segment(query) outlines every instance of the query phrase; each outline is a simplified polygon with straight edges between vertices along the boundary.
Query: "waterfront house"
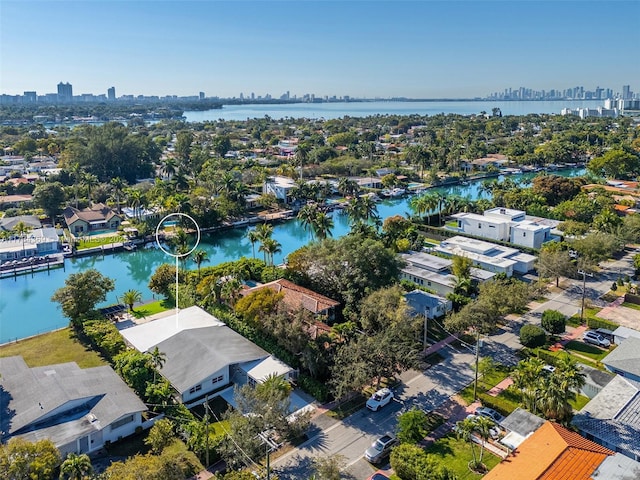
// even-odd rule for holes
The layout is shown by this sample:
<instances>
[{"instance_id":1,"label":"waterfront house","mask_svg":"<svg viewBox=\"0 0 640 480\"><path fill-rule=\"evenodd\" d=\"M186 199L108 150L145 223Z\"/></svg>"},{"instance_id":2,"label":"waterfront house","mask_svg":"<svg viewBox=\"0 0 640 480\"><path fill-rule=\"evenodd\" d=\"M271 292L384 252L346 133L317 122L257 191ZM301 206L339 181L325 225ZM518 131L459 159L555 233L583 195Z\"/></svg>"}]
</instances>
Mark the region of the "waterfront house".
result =
<instances>
[{"instance_id":1,"label":"waterfront house","mask_svg":"<svg viewBox=\"0 0 640 480\"><path fill-rule=\"evenodd\" d=\"M110 231L115 232L123 220L122 216L102 203L98 203L84 209L77 209L73 207L67 207L63 213L65 220L70 232L74 235L95 232L107 233Z\"/></svg>"},{"instance_id":2,"label":"waterfront house","mask_svg":"<svg viewBox=\"0 0 640 480\"><path fill-rule=\"evenodd\" d=\"M263 185L263 194L272 194L280 201L286 204L290 203L289 192L296 186L296 182L292 178L281 176L269 176Z\"/></svg>"},{"instance_id":3,"label":"waterfront house","mask_svg":"<svg viewBox=\"0 0 640 480\"><path fill-rule=\"evenodd\" d=\"M405 294L405 298L414 316L421 315L429 319L432 319L444 316L448 312L452 310L452 302L442 297L417 289Z\"/></svg>"},{"instance_id":4,"label":"waterfront house","mask_svg":"<svg viewBox=\"0 0 640 480\"><path fill-rule=\"evenodd\" d=\"M0 242L0 262L12 261L25 258L40 256L58 253L61 248L61 244L57 232L55 228L47 227L49 228L40 228L32 230L21 236L15 235L7 239Z\"/></svg>"},{"instance_id":5,"label":"waterfront house","mask_svg":"<svg viewBox=\"0 0 640 480\"><path fill-rule=\"evenodd\" d=\"M207 395L217 395L226 387L233 385L253 384L262 382L269 375L281 376L288 380L295 378L295 371L290 367L227 326L222 322L199 307L193 306L182 310L176 315L175 311L168 311L155 320L131 327L122 329L121 333L127 342L141 352L153 351L156 347L165 355L166 360L160 371L161 375L168 380L178 393L182 402L187 404Z\"/></svg>"},{"instance_id":6,"label":"waterfront house","mask_svg":"<svg viewBox=\"0 0 640 480\"><path fill-rule=\"evenodd\" d=\"M585 437L637 461L640 460L640 383L617 375L592 399L574 416L571 423Z\"/></svg>"},{"instance_id":7,"label":"waterfront house","mask_svg":"<svg viewBox=\"0 0 640 480\"><path fill-rule=\"evenodd\" d=\"M466 234L498 241L507 242L534 249L540 249L543 243L556 240L551 234L551 226L541 222L526 219L526 212L518 210L498 207L487 210L482 215L464 212L451 215L457 222L456 230Z\"/></svg>"},{"instance_id":8,"label":"waterfront house","mask_svg":"<svg viewBox=\"0 0 640 480\"><path fill-rule=\"evenodd\" d=\"M294 312L301 308L306 310L328 322L335 320L335 309L340 303L304 287L299 286L289 280L283 279L279 279L274 281L259 285L251 288L243 289L240 293L243 297L262 289L267 288L284 295L282 301L285 305L288 311Z\"/></svg>"},{"instance_id":9,"label":"waterfront house","mask_svg":"<svg viewBox=\"0 0 640 480\"><path fill-rule=\"evenodd\" d=\"M18 216L10 217L6 217L0 218L0 230L5 231L11 231L18 224L22 222L30 229L37 229L42 227L42 224L38 217L31 215L20 215Z\"/></svg>"},{"instance_id":10,"label":"waterfront house","mask_svg":"<svg viewBox=\"0 0 640 480\"><path fill-rule=\"evenodd\" d=\"M142 428L142 413L148 408L109 366L82 369L74 362L29 368L21 356L0 358L0 409L1 441L5 442L14 436L33 442L44 439L50 439L60 451L63 457L69 453L90 453L102 448L105 444L127 437Z\"/></svg>"}]
</instances>

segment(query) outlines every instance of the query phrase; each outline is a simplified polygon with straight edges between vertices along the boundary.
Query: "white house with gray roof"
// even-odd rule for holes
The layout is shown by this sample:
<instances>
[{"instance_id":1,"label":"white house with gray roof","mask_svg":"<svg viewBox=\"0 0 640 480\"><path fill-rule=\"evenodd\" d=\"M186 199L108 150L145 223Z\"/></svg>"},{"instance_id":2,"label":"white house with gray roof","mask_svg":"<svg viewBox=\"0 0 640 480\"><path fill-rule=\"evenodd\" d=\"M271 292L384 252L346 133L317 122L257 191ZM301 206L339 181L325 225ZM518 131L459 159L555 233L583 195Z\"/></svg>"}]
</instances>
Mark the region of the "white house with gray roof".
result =
<instances>
[{"instance_id":1,"label":"white house with gray roof","mask_svg":"<svg viewBox=\"0 0 640 480\"><path fill-rule=\"evenodd\" d=\"M628 379L640 382L640 339L632 335L625 339L610 353L601 361L609 371L623 376Z\"/></svg>"},{"instance_id":2,"label":"white house with gray roof","mask_svg":"<svg viewBox=\"0 0 640 480\"><path fill-rule=\"evenodd\" d=\"M32 442L50 438L64 457L68 452L89 453L99 449L107 442L113 442L132 434L142 425L142 413L148 408L109 366L82 369L74 362L39 367L29 368L21 356L0 358L0 440L4 442L13 437L20 437Z\"/></svg>"},{"instance_id":3,"label":"white house with gray roof","mask_svg":"<svg viewBox=\"0 0 640 480\"><path fill-rule=\"evenodd\" d=\"M121 330L121 333L128 343L141 352L151 351L157 347L166 357L166 361L159 371L180 394L183 403L188 403L210 393L216 393L231 384L260 383L271 374L290 379L296 374L293 369L227 326L222 322L199 307L193 306L180 310L177 317L175 311L168 311L165 316L152 321Z\"/></svg>"},{"instance_id":4,"label":"white house with gray roof","mask_svg":"<svg viewBox=\"0 0 640 480\"><path fill-rule=\"evenodd\" d=\"M420 290L416 289L404 295L408 305L416 316L421 315L429 319L432 319L443 316L452 309L452 302L442 297Z\"/></svg>"},{"instance_id":5,"label":"white house with gray roof","mask_svg":"<svg viewBox=\"0 0 640 480\"><path fill-rule=\"evenodd\" d=\"M410 281L435 292L437 295L444 296L453 292L457 279L451 272L452 260L421 252L409 252L411 253L401 254L401 258L405 261L406 265L401 269L401 274L400 278ZM493 279L495 273L471 267L471 279L480 283Z\"/></svg>"},{"instance_id":6,"label":"white house with gray roof","mask_svg":"<svg viewBox=\"0 0 640 480\"><path fill-rule=\"evenodd\" d=\"M619 375L609 382L596 397L591 400L583 409L574 416L572 423L583 436L634 460L640 460L640 383L625 378Z\"/></svg>"}]
</instances>

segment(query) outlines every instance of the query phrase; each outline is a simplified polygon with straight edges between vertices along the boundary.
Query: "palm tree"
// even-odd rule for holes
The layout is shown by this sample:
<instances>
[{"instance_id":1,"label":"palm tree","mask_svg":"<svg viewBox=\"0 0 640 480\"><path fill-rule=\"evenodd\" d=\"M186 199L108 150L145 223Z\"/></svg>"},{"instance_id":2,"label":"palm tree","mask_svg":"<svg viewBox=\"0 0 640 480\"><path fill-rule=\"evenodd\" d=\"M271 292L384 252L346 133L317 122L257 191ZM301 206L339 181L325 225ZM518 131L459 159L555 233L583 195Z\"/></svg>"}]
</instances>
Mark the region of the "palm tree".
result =
<instances>
[{"instance_id":1,"label":"palm tree","mask_svg":"<svg viewBox=\"0 0 640 480\"><path fill-rule=\"evenodd\" d=\"M332 230L334 226L333 219L328 215L324 212L319 211L314 218L311 226L317 238L323 240L332 235Z\"/></svg>"},{"instance_id":2,"label":"palm tree","mask_svg":"<svg viewBox=\"0 0 640 480\"><path fill-rule=\"evenodd\" d=\"M238 298L240 289L242 285L240 281L236 278L227 278L222 285L220 291L220 296L228 305L233 306Z\"/></svg>"},{"instance_id":3,"label":"palm tree","mask_svg":"<svg viewBox=\"0 0 640 480\"><path fill-rule=\"evenodd\" d=\"M139 291L131 289L125 292L122 296L122 302L129 306L129 310L132 312L134 311L133 307L135 303L141 301L142 295Z\"/></svg>"},{"instance_id":4,"label":"palm tree","mask_svg":"<svg viewBox=\"0 0 640 480\"><path fill-rule=\"evenodd\" d=\"M273 233L273 227L272 225L267 223L263 223L256 226L255 230L257 233L259 240L262 241L266 239L271 237Z\"/></svg>"},{"instance_id":5,"label":"palm tree","mask_svg":"<svg viewBox=\"0 0 640 480\"><path fill-rule=\"evenodd\" d=\"M541 410L547 418L555 419L564 423L568 422L571 419L572 409L570 402L576 399L577 393L585 383L585 376L576 362L567 355L565 355L556 362L556 370L549 375L542 393L539 399Z\"/></svg>"},{"instance_id":6,"label":"palm tree","mask_svg":"<svg viewBox=\"0 0 640 480\"><path fill-rule=\"evenodd\" d=\"M82 480L90 477L93 471L93 468L89 456L85 454L78 455L74 453L69 453L60 467L60 479L77 480Z\"/></svg>"},{"instance_id":7,"label":"palm tree","mask_svg":"<svg viewBox=\"0 0 640 480\"><path fill-rule=\"evenodd\" d=\"M200 249L196 249L192 254L192 260L196 263L197 267L197 269L198 281L200 278L200 272L201 264L209 261L208 253L204 250Z\"/></svg>"},{"instance_id":8,"label":"palm tree","mask_svg":"<svg viewBox=\"0 0 640 480\"><path fill-rule=\"evenodd\" d=\"M91 203L91 192L93 188L99 184L99 181L97 176L93 174L89 173L85 173L82 178L82 182L87 188L87 197Z\"/></svg>"},{"instance_id":9,"label":"palm tree","mask_svg":"<svg viewBox=\"0 0 640 480\"><path fill-rule=\"evenodd\" d=\"M267 238L262 241L262 245L260 246L259 250L263 251L265 255L265 260L269 265L273 266L274 262L274 255L282 251L280 243L276 240L272 238Z\"/></svg>"},{"instance_id":10,"label":"palm tree","mask_svg":"<svg viewBox=\"0 0 640 480\"><path fill-rule=\"evenodd\" d=\"M313 230L312 225L315 218L318 212L318 208L317 205L311 205L307 204L302 207L298 212L297 217L300 221L304 230L310 230L313 236Z\"/></svg>"},{"instance_id":11,"label":"palm tree","mask_svg":"<svg viewBox=\"0 0 640 480\"><path fill-rule=\"evenodd\" d=\"M463 420L456 423L455 431L460 439L470 443L473 460L472 461L472 465L474 468L478 466L478 460L475 447L475 443L472 439L473 432L476 426L474 417L468 417Z\"/></svg>"},{"instance_id":12,"label":"palm tree","mask_svg":"<svg viewBox=\"0 0 640 480\"><path fill-rule=\"evenodd\" d=\"M292 386L282 375L270 374L258 385L256 387L256 392L257 396L266 400L275 398L282 400L288 398L292 390Z\"/></svg>"},{"instance_id":13,"label":"palm tree","mask_svg":"<svg viewBox=\"0 0 640 480\"><path fill-rule=\"evenodd\" d=\"M112 178L110 182L116 202L117 213L120 214L120 200L122 196L124 187L126 185L123 179L119 177L115 177L117 178Z\"/></svg>"},{"instance_id":14,"label":"palm tree","mask_svg":"<svg viewBox=\"0 0 640 480\"><path fill-rule=\"evenodd\" d=\"M23 252L23 257L27 256L26 255L25 239L27 234L32 228L22 221L19 221L11 230L16 233L22 240Z\"/></svg>"},{"instance_id":15,"label":"palm tree","mask_svg":"<svg viewBox=\"0 0 640 480\"><path fill-rule=\"evenodd\" d=\"M438 207L438 194L431 192L429 192L422 195L411 198L409 205L420 217L427 213L432 212Z\"/></svg>"},{"instance_id":16,"label":"palm tree","mask_svg":"<svg viewBox=\"0 0 640 480\"><path fill-rule=\"evenodd\" d=\"M542 385L540 381L543 372L544 362L535 356L519 362L513 371L511 375L514 382L514 386L521 391L524 405L530 411L535 414L537 410L537 404L538 396L541 390Z\"/></svg>"},{"instance_id":17,"label":"palm tree","mask_svg":"<svg viewBox=\"0 0 640 480\"><path fill-rule=\"evenodd\" d=\"M152 351L147 353L149 359L149 363L154 369L154 378L153 382L155 385L156 379L156 372L163 367L166 361L166 354L159 350L158 346L156 346Z\"/></svg>"},{"instance_id":18,"label":"palm tree","mask_svg":"<svg viewBox=\"0 0 640 480\"><path fill-rule=\"evenodd\" d=\"M247 232L247 237L249 241L250 241L252 245L252 250L254 260L255 258L255 243L259 241L259 233L257 230L253 229Z\"/></svg>"}]
</instances>

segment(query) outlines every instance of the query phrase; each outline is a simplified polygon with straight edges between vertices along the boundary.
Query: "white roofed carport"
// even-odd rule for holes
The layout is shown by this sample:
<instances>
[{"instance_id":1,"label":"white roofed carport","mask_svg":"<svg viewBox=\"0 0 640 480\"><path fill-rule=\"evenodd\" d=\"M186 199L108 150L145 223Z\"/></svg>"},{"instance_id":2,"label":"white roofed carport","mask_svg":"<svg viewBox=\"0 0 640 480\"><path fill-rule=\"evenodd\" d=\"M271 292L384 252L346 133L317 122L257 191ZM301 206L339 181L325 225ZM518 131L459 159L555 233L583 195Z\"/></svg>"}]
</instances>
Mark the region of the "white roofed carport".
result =
<instances>
[{"instance_id":1,"label":"white roofed carport","mask_svg":"<svg viewBox=\"0 0 640 480\"><path fill-rule=\"evenodd\" d=\"M247 373L247 375L258 383L262 383L270 376L286 376L294 370L283 362L272 356L265 359L246 363L240 366L243 371Z\"/></svg>"}]
</instances>

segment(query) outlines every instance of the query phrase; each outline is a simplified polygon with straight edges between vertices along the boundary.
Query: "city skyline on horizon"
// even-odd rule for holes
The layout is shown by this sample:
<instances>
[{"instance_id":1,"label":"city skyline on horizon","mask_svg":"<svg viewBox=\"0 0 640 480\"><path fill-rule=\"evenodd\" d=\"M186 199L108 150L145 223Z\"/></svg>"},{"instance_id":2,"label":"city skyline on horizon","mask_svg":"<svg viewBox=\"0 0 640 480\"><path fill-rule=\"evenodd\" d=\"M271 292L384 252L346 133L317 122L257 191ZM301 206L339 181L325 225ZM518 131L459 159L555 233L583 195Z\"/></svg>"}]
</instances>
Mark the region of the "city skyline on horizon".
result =
<instances>
[{"instance_id":1,"label":"city skyline on horizon","mask_svg":"<svg viewBox=\"0 0 640 480\"><path fill-rule=\"evenodd\" d=\"M523 85L532 85L535 90L567 89L579 86L611 88L615 93L640 77L640 63L632 59L640 43L640 30L618 27L619 22L593 22L593 12L640 17L640 2L623 0L499 2L479 0L463 2L315 1L293 2L217 1L113 2L98 0L83 2L4 0L0 4L0 94L21 95L26 91L52 94L60 81L74 84L74 94L105 93L114 85L119 95L192 96L204 91L207 97L238 98L240 94L277 97L288 91L297 96L372 98L481 98ZM46 42L34 32L48 32L54 24L57 32L68 32ZM594 59L591 67L584 55Z\"/></svg>"}]
</instances>

